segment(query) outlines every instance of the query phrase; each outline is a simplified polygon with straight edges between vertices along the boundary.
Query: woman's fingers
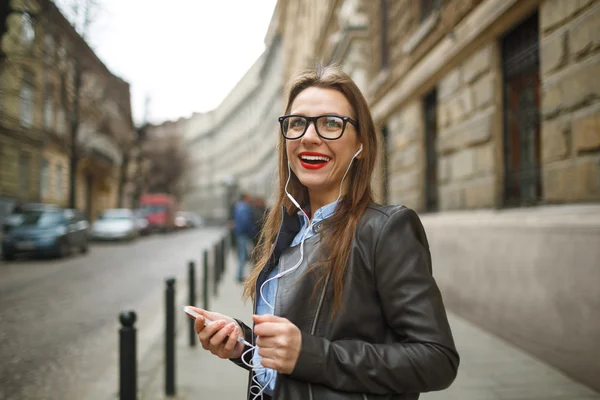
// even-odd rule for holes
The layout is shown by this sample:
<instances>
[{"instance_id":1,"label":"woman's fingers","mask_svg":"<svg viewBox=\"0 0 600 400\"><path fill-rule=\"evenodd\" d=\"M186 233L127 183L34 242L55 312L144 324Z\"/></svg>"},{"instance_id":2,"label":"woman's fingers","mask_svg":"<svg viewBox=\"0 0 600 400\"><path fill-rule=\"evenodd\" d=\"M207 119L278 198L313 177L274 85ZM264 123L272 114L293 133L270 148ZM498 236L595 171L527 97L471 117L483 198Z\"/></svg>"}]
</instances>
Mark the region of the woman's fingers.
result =
<instances>
[{"instance_id":1,"label":"woman's fingers","mask_svg":"<svg viewBox=\"0 0 600 400\"><path fill-rule=\"evenodd\" d=\"M209 312L199 308L191 307L201 315L196 318L194 325L195 331L204 349L222 358L235 358L240 356L245 346L236 341L240 335L241 329L237 322L231 318L221 314ZM205 325L206 321L210 321L209 323Z\"/></svg>"},{"instance_id":2,"label":"woman's fingers","mask_svg":"<svg viewBox=\"0 0 600 400\"><path fill-rule=\"evenodd\" d=\"M205 321L203 317L202 317L195 319L194 328L196 334L200 334L204 327L204 323Z\"/></svg>"},{"instance_id":3,"label":"woman's fingers","mask_svg":"<svg viewBox=\"0 0 600 400\"><path fill-rule=\"evenodd\" d=\"M232 331L226 341L223 348L225 355L228 355L233 352L233 351L235 347L238 342L237 339L239 336L239 332L238 328L234 326Z\"/></svg>"},{"instance_id":4,"label":"woman's fingers","mask_svg":"<svg viewBox=\"0 0 600 400\"><path fill-rule=\"evenodd\" d=\"M226 323L226 321L222 320L218 320L220 321L216 321L209 323L210 324L204 326L204 328L200 331L199 336L201 341L206 341L208 342L216 332L220 330Z\"/></svg>"},{"instance_id":5,"label":"woman's fingers","mask_svg":"<svg viewBox=\"0 0 600 400\"><path fill-rule=\"evenodd\" d=\"M216 348L222 347L223 344L226 340L228 335L232 332L235 327L233 323L228 323L230 324L225 325L224 320L219 329L210 339L210 345Z\"/></svg>"}]
</instances>

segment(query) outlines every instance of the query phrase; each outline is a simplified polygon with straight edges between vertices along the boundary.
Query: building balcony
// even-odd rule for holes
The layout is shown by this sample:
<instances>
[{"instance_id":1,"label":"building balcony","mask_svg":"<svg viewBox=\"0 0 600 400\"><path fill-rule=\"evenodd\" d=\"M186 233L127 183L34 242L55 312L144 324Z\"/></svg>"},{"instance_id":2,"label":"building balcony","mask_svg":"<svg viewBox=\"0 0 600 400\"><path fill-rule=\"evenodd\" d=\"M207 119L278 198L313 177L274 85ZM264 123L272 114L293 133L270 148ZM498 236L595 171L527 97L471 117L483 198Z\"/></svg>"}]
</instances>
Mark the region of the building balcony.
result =
<instances>
[{"instance_id":1,"label":"building balcony","mask_svg":"<svg viewBox=\"0 0 600 400\"><path fill-rule=\"evenodd\" d=\"M122 160L122 154L117 144L115 139L101 133L94 133L88 137L83 145L84 153L85 154L91 155L105 160L105 162L109 163L113 166L117 166L121 164Z\"/></svg>"}]
</instances>

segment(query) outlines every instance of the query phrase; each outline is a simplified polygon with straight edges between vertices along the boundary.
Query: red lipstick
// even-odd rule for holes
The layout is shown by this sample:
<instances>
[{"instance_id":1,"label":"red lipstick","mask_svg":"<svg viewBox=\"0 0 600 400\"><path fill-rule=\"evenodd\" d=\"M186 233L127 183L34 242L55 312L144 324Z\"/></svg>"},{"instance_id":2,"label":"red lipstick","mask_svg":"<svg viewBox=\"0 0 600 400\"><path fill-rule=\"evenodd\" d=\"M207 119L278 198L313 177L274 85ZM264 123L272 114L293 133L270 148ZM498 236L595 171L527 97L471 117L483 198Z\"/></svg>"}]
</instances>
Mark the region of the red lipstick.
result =
<instances>
[{"instance_id":1,"label":"red lipstick","mask_svg":"<svg viewBox=\"0 0 600 400\"><path fill-rule=\"evenodd\" d=\"M301 152L299 155L300 164L301 164L303 168L314 170L320 169L324 167L332 158L322 153L312 152ZM306 161L302 159L303 156L308 157L322 157L327 159L327 161L323 160L318 160Z\"/></svg>"}]
</instances>

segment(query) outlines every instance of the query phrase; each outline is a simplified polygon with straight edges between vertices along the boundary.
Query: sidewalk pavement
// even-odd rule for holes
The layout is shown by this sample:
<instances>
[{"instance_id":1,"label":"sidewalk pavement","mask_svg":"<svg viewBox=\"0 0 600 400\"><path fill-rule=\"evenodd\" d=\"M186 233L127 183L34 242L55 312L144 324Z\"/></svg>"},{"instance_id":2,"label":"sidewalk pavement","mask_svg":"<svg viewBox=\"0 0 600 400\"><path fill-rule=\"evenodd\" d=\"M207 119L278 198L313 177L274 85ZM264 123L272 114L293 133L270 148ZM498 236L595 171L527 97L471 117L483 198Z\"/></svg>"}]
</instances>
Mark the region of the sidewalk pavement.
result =
<instances>
[{"instance_id":1,"label":"sidewalk pavement","mask_svg":"<svg viewBox=\"0 0 600 400\"><path fill-rule=\"evenodd\" d=\"M451 387L445 391L422 394L421 400L600 400L600 394L574 381L563 374L508 343L492 335L449 311L449 317L458 350L461 356L461 363L457 378ZM187 320L183 312L177 312L176 366L176 397L165 397L164 342L162 337L139 363L139 380L140 400L185 399L246 399L247 371L226 360L222 360L203 350L198 341L195 348L190 348ZM226 272L219 286L218 297L210 296L210 309L241 319L248 324L252 310L251 302L244 304L241 300L242 286L235 281L236 259L230 251ZM179 297L177 306L183 305L183 296Z\"/></svg>"},{"instance_id":2,"label":"sidewalk pavement","mask_svg":"<svg viewBox=\"0 0 600 400\"><path fill-rule=\"evenodd\" d=\"M248 374L246 370L227 360L222 360L203 349L198 340L195 347L189 347L189 319L181 309L182 305L187 305L187 285L181 285L176 303L175 385L177 396L166 397L165 392L165 351L164 334L138 363L138 382L139 400L178 399L176 400L191 399L199 400L208 399L245 399ZM222 313L249 323L253 310L251 301L244 303L241 299L243 285L235 281L237 266L237 258L229 250L225 272L218 287L218 296L213 296L212 281L210 285L209 308L214 311ZM198 298L196 306L202 307L202 287L197 285Z\"/></svg>"},{"instance_id":3,"label":"sidewalk pavement","mask_svg":"<svg viewBox=\"0 0 600 400\"><path fill-rule=\"evenodd\" d=\"M520 349L503 340L496 337L454 314L449 311L449 319L461 361L457 378L451 387L445 391L423 394L419 400L600 400L600 394L574 381L555 369L534 358Z\"/></svg>"}]
</instances>

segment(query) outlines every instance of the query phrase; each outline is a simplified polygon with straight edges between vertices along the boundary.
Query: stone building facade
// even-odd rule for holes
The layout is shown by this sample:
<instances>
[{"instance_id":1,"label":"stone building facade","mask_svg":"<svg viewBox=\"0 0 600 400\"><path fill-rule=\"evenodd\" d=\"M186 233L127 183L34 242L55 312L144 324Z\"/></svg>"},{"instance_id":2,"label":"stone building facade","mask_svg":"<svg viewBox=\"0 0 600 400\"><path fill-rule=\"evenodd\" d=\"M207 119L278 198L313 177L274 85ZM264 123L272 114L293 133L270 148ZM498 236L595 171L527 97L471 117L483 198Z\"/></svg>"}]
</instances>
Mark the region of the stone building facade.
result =
<instances>
[{"instance_id":1,"label":"stone building facade","mask_svg":"<svg viewBox=\"0 0 600 400\"><path fill-rule=\"evenodd\" d=\"M380 134L382 151L374 182L378 201L407 205L419 212L427 230L434 262L434 272L450 309L518 345L598 390L598 347L593 344L600 331L600 321L590 317L600 305L600 298L593 282L600 281L599 254L593 243L600 241L600 86L600 0L341 0L315 1L279 0L276 11L281 21L284 83L297 69L319 63L339 63L356 81L370 103ZM572 340L569 327L576 327L578 340Z\"/></svg>"},{"instance_id":2,"label":"stone building facade","mask_svg":"<svg viewBox=\"0 0 600 400\"><path fill-rule=\"evenodd\" d=\"M69 201L69 186L71 143L71 122L75 92L75 62L81 72L81 84L79 92L79 125L76 148L79 161L76 174L76 207L86 212L91 219L105 208L116 207L121 185L120 168L123 157L123 149L129 148L135 137L130 107L129 84L111 73L51 1L47 0L27 1L12 0L10 4L9 13L4 20L5 31L1 32L0 85L0 217L10 210L16 201L33 201L67 205Z\"/></svg>"},{"instance_id":3,"label":"stone building facade","mask_svg":"<svg viewBox=\"0 0 600 400\"><path fill-rule=\"evenodd\" d=\"M282 112L282 61L279 38L276 29L277 21L274 19L266 39L267 48L218 107L210 112L194 114L187 122L184 134L190 158L190 187L185 199L184 207L203 216L207 221L223 221L229 218L232 205L243 191L253 196L271 200L275 179L278 118Z\"/></svg>"}]
</instances>

